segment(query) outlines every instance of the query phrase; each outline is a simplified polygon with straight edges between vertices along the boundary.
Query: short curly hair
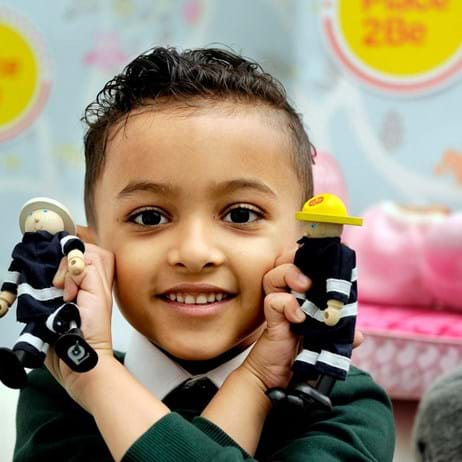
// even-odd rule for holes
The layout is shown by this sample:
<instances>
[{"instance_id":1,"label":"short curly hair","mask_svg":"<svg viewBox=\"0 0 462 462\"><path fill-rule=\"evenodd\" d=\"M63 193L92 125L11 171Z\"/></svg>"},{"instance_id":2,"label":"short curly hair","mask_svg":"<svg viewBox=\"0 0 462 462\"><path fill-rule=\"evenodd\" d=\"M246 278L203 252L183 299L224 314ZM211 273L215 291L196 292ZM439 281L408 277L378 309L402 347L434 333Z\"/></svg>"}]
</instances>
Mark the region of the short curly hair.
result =
<instances>
[{"instance_id":1,"label":"short curly hair","mask_svg":"<svg viewBox=\"0 0 462 462\"><path fill-rule=\"evenodd\" d=\"M260 65L229 50L213 48L203 48L179 51L175 48L155 47L140 55L125 67L123 71L108 82L98 94L94 102L88 105L81 120L88 126L84 139L86 167L84 197L87 220L90 225L96 225L94 198L95 185L103 170L105 161L105 152L110 128L133 111L145 106L155 107L165 107L165 102L180 102L188 106L194 107L194 102L199 100L214 103L225 101L240 103L257 103L285 114L288 125L282 128L288 131L293 147L292 160L303 190L303 200L312 195L312 163L315 151L304 129L301 117L288 101L284 87L280 82L264 71Z\"/></svg>"}]
</instances>

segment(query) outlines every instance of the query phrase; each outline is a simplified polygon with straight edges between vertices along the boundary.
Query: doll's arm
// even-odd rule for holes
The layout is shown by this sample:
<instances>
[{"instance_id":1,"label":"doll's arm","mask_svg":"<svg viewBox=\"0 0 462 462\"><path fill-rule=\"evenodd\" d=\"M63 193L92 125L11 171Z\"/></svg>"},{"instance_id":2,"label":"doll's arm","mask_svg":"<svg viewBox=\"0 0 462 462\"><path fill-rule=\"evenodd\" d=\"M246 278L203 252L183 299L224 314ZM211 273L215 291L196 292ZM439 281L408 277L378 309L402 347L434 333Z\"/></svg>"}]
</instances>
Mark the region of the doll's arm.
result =
<instances>
[{"instance_id":1,"label":"doll's arm","mask_svg":"<svg viewBox=\"0 0 462 462\"><path fill-rule=\"evenodd\" d=\"M356 261L354 251L343 245L336 247L334 252L329 255L332 263L332 270L331 277L326 282L327 300L327 307L323 310L324 323L329 326L334 326L339 322L342 309L349 300L352 295L355 299L356 290L354 286L356 277Z\"/></svg>"},{"instance_id":2,"label":"doll's arm","mask_svg":"<svg viewBox=\"0 0 462 462\"><path fill-rule=\"evenodd\" d=\"M77 276L81 274L85 269L85 263L84 256L85 246L83 242L77 236L71 235L67 235L60 240L61 245L63 254L67 256L69 270L73 275Z\"/></svg>"},{"instance_id":3,"label":"doll's arm","mask_svg":"<svg viewBox=\"0 0 462 462\"><path fill-rule=\"evenodd\" d=\"M8 312L9 308L14 302L16 298L16 294L15 293L5 290L0 292L0 318L2 317Z\"/></svg>"},{"instance_id":4,"label":"doll's arm","mask_svg":"<svg viewBox=\"0 0 462 462\"><path fill-rule=\"evenodd\" d=\"M8 270L7 277L0 288L0 317L3 317L8 311L9 307L13 304L16 299L17 293L17 288L20 272L20 268L18 262L15 260L13 260Z\"/></svg>"},{"instance_id":5,"label":"doll's arm","mask_svg":"<svg viewBox=\"0 0 462 462\"><path fill-rule=\"evenodd\" d=\"M331 299L327 301L327 308L323 312L324 321L326 325L331 326L335 326L339 322L340 318L340 312L344 305L344 303L338 300Z\"/></svg>"},{"instance_id":6,"label":"doll's arm","mask_svg":"<svg viewBox=\"0 0 462 462\"><path fill-rule=\"evenodd\" d=\"M85 264L84 255L82 251L76 249L73 250L67 255L69 271L74 275L80 275L85 269Z\"/></svg>"}]
</instances>

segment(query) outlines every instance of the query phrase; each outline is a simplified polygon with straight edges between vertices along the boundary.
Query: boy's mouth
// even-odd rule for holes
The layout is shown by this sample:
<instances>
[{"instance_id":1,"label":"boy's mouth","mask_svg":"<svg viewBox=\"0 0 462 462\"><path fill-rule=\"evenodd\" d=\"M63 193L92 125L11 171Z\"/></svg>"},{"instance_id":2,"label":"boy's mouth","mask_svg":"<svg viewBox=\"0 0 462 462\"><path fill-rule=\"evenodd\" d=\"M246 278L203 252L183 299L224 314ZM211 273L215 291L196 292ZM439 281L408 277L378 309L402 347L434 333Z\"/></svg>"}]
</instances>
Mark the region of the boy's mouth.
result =
<instances>
[{"instance_id":1,"label":"boy's mouth","mask_svg":"<svg viewBox=\"0 0 462 462\"><path fill-rule=\"evenodd\" d=\"M159 295L164 301L188 305L208 305L226 301L234 297L235 295L218 287L205 285L193 286L188 286L185 285L174 287L164 292Z\"/></svg>"},{"instance_id":2,"label":"boy's mouth","mask_svg":"<svg viewBox=\"0 0 462 462\"><path fill-rule=\"evenodd\" d=\"M223 301L224 300L229 299L231 295L223 292L199 293L198 294L177 292L177 293L171 292L167 294L163 294L161 297L169 301L187 304L204 305Z\"/></svg>"}]
</instances>

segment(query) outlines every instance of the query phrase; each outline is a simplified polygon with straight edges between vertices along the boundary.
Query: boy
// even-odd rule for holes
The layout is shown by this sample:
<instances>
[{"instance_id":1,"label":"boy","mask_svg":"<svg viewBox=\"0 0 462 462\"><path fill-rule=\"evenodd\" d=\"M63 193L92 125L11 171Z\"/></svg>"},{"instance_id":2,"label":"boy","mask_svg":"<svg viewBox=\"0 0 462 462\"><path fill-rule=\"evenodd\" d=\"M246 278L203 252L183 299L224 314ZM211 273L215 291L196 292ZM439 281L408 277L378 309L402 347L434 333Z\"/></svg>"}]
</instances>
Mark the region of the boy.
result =
<instances>
[{"instance_id":1,"label":"boy","mask_svg":"<svg viewBox=\"0 0 462 462\"><path fill-rule=\"evenodd\" d=\"M156 48L135 59L121 74L108 83L87 111L85 202L89 227L80 231L87 245L85 274L70 278L64 261L54 280L70 300L76 293L86 339L98 353L99 362L91 372L76 375L50 353L46 365L62 389L42 370L29 379L33 385L22 392L18 410L18 438L14 460L157 460L161 461L258 460L381 460L391 460L395 440L389 400L364 372L352 371L348 380L333 390L334 411L301 418L273 410L265 393L271 387L287 387L299 342L289 325L305 319L289 289L304 293L310 282L291 264L285 263L300 233L293 214L312 193L311 146L297 114L288 103L282 86L253 63L224 50L201 49L179 53L174 49ZM110 329L112 282L120 309L137 332L123 362L113 356Z\"/></svg>"}]
</instances>

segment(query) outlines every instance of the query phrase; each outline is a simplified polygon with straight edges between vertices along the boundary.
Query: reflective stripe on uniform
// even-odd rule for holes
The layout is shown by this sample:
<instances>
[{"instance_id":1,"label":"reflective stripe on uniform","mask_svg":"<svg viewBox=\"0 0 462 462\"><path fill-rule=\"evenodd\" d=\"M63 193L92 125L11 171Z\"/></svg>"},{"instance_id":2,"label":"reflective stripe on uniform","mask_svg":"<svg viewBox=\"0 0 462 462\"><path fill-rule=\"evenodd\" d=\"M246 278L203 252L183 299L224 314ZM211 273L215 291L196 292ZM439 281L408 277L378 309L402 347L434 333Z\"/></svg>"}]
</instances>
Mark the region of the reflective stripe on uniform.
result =
<instances>
[{"instance_id":1,"label":"reflective stripe on uniform","mask_svg":"<svg viewBox=\"0 0 462 462\"><path fill-rule=\"evenodd\" d=\"M308 300L306 300L300 308L301 308L304 313L320 322L324 322L324 318L323 311L318 308L315 304ZM340 318L351 316L357 316L357 301L349 304L344 305L340 310Z\"/></svg>"},{"instance_id":2,"label":"reflective stripe on uniform","mask_svg":"<svg viewBox=\"0 0 462 462\"><path fill-rule=\"evenodd\" d=\"M3 283L17 284L20 274L19 272L13 271L7 271L7 275L5 281L4 279Z\"/></svg>"},{"instance_id":3,"label":"reflective stripe on uniform","mask_svg":"<svg viewBox=\"0 0 462 462\"><path fill-rule=\"evenodd\" d=\"M297 356L295 360L299 361L313 365L317 362L319 354L319 352L314 352L307 350L303 349Z\"/></svg>"},{"instance_id":4,"label":"reflective stripe on uniform","mask_svg":"<svg viewBox=\"0 0 462 462\"><path fill-rule=\"evenodd\" d=\"M318 358L318 362L321 362L329 366L334 367L338 369L341 369L348 372L351 361L350 358L340 355L324 350L322 350Z\"/></svg>"},{"instance_id":5,"label":"reflective stripe on uniform","mask_svg":"<svg viewBox=\"0 0 462 462\"><path fill-rule=\"evenodd\" d=\"M44 342L43 340L29 333L23 333L25 334L21 334L17 340L16 344L21 343L25 343L46 354L48 350L49 346L49 344Z\"/></svg>"},{"instance_id":6,"label":"reflective stripe on uniform","mask_svg":"<svg viewBox=\"0 0 462 462\"><path fill-rule=\"evenodd\" d=\"M29 295L36 300L41 301L46 301L55 299L63 296L63 289L59 289L54 287L52 287L41 289L36 289L30 285L26 283L21 283L18 287L18 291L17 293L18 297L22 295Z\"/></svg>"},{"instance_id":7,"label":"reflective stripe on uniform","mask_svg":"<svg viewBox=\"0 0 462 462\"><path fill-rule=\"evenodd\" d=\"M351 288L351 282L339 279L329 278L326 282L326 286L327 292L335 292L343 294L347 297L349 297Z\"/></svg>"},{"instance_id":8,"label":"reflective stripe on uniform","mask_svg":"<svg viewBox=\"0 0 462 462\"><path fill-rule=\"evenodd\" d=\"M65 255L64 248L65 246L69 240L78 239L78 237L73 235L68 235L60 240L61 247L63 255L64 253Z\"/></svg>"},{"instance_id":9,"label":"reflective stripe on uniform","mask_svg":"<svg viewBox=\"0 0 462 462\"><path fill-rule=\"evenodd\" d=\"M351 276L351 281L353 282L357 281L358 277L358 272L356 267L354 268L353 268Z\"/></svg>"}]
</instances>

